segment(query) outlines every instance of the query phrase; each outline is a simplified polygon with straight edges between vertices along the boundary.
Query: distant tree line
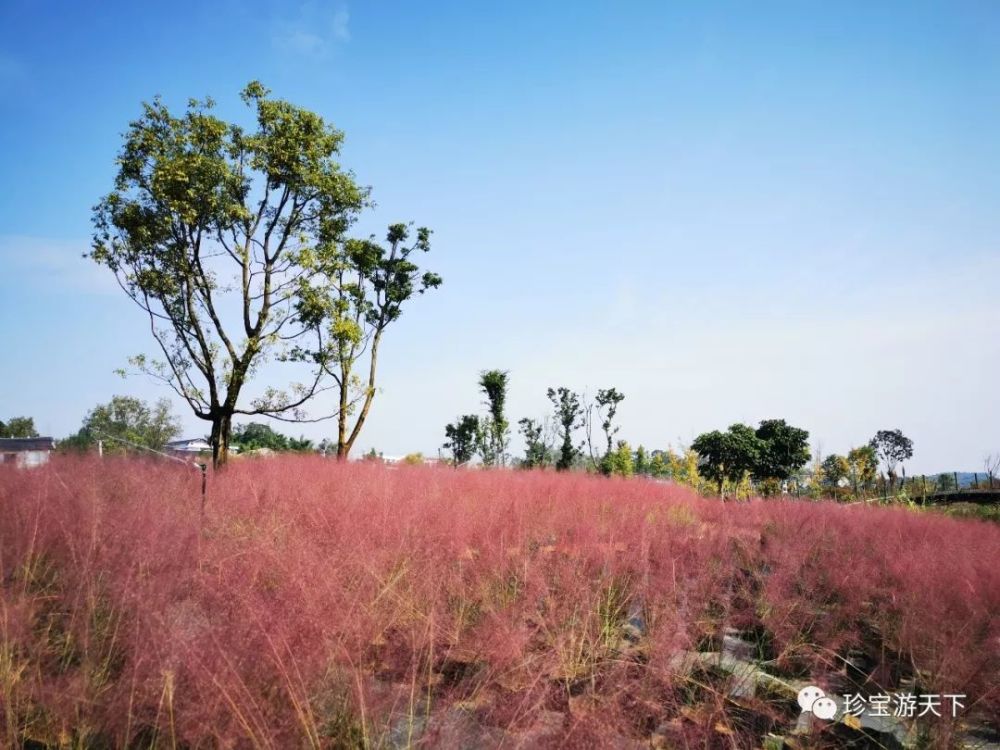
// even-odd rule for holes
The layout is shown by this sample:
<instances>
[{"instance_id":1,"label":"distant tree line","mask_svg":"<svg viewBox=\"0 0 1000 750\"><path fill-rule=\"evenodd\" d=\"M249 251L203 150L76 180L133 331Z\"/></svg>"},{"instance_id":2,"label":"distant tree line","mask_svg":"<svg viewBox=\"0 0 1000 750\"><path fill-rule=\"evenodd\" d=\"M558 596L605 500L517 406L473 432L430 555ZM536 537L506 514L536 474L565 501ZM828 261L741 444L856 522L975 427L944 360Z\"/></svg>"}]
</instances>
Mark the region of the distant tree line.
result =
<instances>
[{"instance_id":1,"label":"distant tree line","mask_svg":"<svg viewBox=\"0 0 1000 750\"><path fill-rule=\"evenodd\" d=\"M564 386L548 388L546 392L552 411L544 417L523 417L516 423L524 444L523 456L509 457L509 424L505 409L510 378L509 371L496 369L481 372L479 382L485 414L467 413L445 426L444 450L448 452L450 463L458 467L477 460L484 466L513 465L523 469L552 468L558 471L578 470L618 476L638 475L673 481L724 497L736 496L791 494L813 496L864 497L880 489L884 495L896 495L902 488L898 472L913 455L913 443L899 429L878 431L868 443L851 449L846 455L813 456L809 443L810 432L779 418L762 420L756 427L736 422L723 431L715 430L700 434L686 447L648 450L640 444L634 451L628 442L618 438L617 412L626 395L616 388L598 389L593 398ZM995 463L993 474L1000 468L1000 458L987 457ZM943 474L938 485L946 486Z\"/></svg>"},{"instance_id":2,"label":"distant tree line","mask_svg":"<svg viewBox=\"0 0 1000 750\"><path fill-rule=\"evenodd\" d=\"M524 455L513 459L508 453L511 427L505 410L509 383L509 371L494 369L480 373L479 388L484 397L485 414L464 414L445 426L445 441L442 447L451 454L450 460L453 465L462 466L478 457L484 466L504 466L510 463L521 468L553 468L559 472L581 467L605 474L631 475L635 467L630 446L622 441L613 442L618 430L615 420L618 404L626 397L614 388L599 390L593 402L566 387L548 388L546 395L552 405L552 414L541 419L524 417L518 421L518 430L525 442ZM597 424L603 433L604 441L594 448L594 430ZM584 429L584 438L579 440L579 429Z\"/></svg>"}]
</instances>

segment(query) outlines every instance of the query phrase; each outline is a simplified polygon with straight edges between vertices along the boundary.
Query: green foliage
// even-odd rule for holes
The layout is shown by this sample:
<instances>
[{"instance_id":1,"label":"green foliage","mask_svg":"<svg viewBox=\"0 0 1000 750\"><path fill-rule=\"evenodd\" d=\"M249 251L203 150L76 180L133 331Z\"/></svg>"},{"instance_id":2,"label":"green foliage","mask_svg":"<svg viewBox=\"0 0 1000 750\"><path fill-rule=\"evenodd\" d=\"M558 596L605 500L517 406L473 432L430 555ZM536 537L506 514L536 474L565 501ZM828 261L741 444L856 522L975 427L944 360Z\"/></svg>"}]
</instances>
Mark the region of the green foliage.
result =
<instances>
[{"instance_id":1,"label":"green foliage","mask_svg":"<svg viewBox=\"0 0 1000 750\"><path fill-rule=\"evenodd\" d=\"M347 239L340 251L334 238L331 248L320 247L311 259L313 273L299 284L299 299L296 306L300 319L315 327L318 339L328 342L321 352L299 347L292 350L290 358L300 362L319 361L324 371L333 378L338 394L338 457L348 456L365 422L375 395L377 355L385 330L401 316L404 304L414 297L439 286L443 281L437 274L421 270L411 258L415 252L427 253L430 249L430 230L420 226L411 240L410 226L398 223L389 226L384 247L372 237L366 240ZM368 369L362 378L354 372L367 356Z\"/></svg>"},{"instance_id":2,"label":"green foliage","mask_svg":"<svg viewBox=\"0 0 1000 750\"><path fill-rule=\"evenodd\" d=\"M650 474L650 460L644 447L640 445L635 452L634 463L634 472L638 475L646 475Z\"/></svg>"},{"instance_id":3,"label":"green foliage","mask_svg":"<svg viewBox=\"0 0 1000 750\"><path fill-rule=\"evenodd\" d=\"M618 406L625 396L614 388L598 390L594 404L585 406L585 419L588 444L593 465L601 472L607 474L607 460L612 452L613 438L619 432L619 427L613 424ZM599 458L595 457L591 438L593 426L594 410L604 433L606 445L603 455Z\"/></svg>"},{"instance_id":4,"label":"green foliage","mask_svg":"<svg viewBox=\"0 0 1000 750\"><path fill-rule=\"evenodd\" d=\"M847 458L843 456L835 454L830 454L823 461L821 465L822 479L823 485L830 489L834 490L840 486L841 480L848 479L850 475L850 465Z\"/></svg>"},{"instance_id":5,"label":"green foliage","mask_svg":"<svg viewBox=\"0 0 1000 750\"><path fill-rule=\"evenodd\" d=\"M539 468L549 466L554 462L553 452L545 437L545 430L544 425L528 418L522 418L519 422L519 430L525 440L525 455L521 463L522 468Z\"/></svg>"},{"instance_id":6,"label":"green foliage","mask_svg":"<svg viewBox=\"0 0 1000 750\"><path fill-rule=\"evenodd\" d=\"M666 453L661 450L653 450L650 456L647 473L651 476L658 478L670 477L670 465ZM637 457L637 474L638 472L638 459Z\"/></svg>"},{"instance_id":7,"label":"green foliage","mask_svg":"<svg viewBox=\"0 0 1000 750\"><path fill-rule=\"evenodd\" d=\"M974 519L996 523L1000 523L1000 506L993 504L954 503L940 506L928 506L930 511L943 513L953 517L967 519Z\"/></svg>"},{"instance_id":8,"label":"green foliage","mask_svg":"<svg viewBox=\"0 0 1000 750\"><path fill-rule=\"evenodd\" d=\"M0 420L0 437L13 438L33 438L39 436L32 417L20 416L11 418L6 422Z\"/></svg>"},{"instance_id":9,"label":"green foliage","mask_svg":"<svg viewBox=\"0 0 1000 750\"><path fill-rule=\"evenodd\" d=\"M751 477L759 482L760 490L766 494L778 494L785 481L792 477L809 461L808 432L791 426L781 419L763 420L755 430L745 424L734 424L725 432L714 431L698 436L691 446L698 456L698 467L700 474L715 483L719 493L723 494L726 481L737 488L737 494L742 493L744 484L749 489L748 481Z\"/></svg>"},{"instance_id":10,"label":"green foliage","mask_svg":"<svg viewBox=\"0 0 1000 750\"><path fill-rule=\"evenodd\" d=\"M312 452L314 448L312 441L303 437L298 439L289 437L274 430L267 424L253 422L233 428L231 444L239 447L242 452L246 452L263 449L279 452Z\"/></svg>"},{"instance_id":11,"label":"green foliage","mask_svg":"<svg viewBox=\"0 0 1000 750\"><path fill-rule=\"evenodd\" d=\"M509 382L509 372L495 369L481 372L479 383L480 389L485 397L488 415L482 424L483 439L480 446L483 462L486 466L504 465L506 460L506 450L509 438L509 426L505 413L505 405Z\"/></svg>"},{"instance_id":12,"label":"green foliage","mask_svg":"<svg viewBox=\"0 0 1000 750\"><path fill-rule=\"evenodd\" d=\"M473 414L460 416L455 423L446 425L445 432L447 440L442 447L451 451L453 464L457 466L467 463L474 457L480 441L481 428L479 416Z\"/></svg>"},{"instance_id":13,"label":"green foliage","mask_svg":"<svg viewBox=\"0 0 1000 750\"><path fill-rule=\"evenodd\" d=\"M109 403L96 406L85 418L81 429L74 435L60 443L61 449L88 450L99 440L103 441L103 450L107 453L126 453L137 450L134 445L160 451L181 432L179 420L172 412L170 403L165 399L159 400L151 407L138 398L126 396L114 396Z\"/></svg>"},{"instance_id":14,"label":"green foliage","mask_svg":"<svg viewBox=\"0 0 1000 750\"><path fill-rule=\"evenodd\" d=\"M689 486L700 491L703 483L703 478L699 470L701 459L698 453L690 446L681 453L675 452L671 447L662 455L666 470L663 475L669 477L675 482Z\"/></svg>"},{"instance_id":15,"label":"green foliage","mask_svg":"<svg viewBox=\"0 0 1000 750\"><path fill-rule=\"evenodd\" d=\"M344 136L315 113L271 97L259 82L251 82L241 96L256 118L256 128L248 129L213 116L213 101L190 101L185 113L175 116L159 98L147 104L125 133L113 190L94 207L92 259L112 270L127 295L148 315L159 358L133 357L135 367L168 383L199 418L210 422L215 463L226 461L233 416L271 416L293 421L305 418L304 408L315 395L333 386L341 393L336 412L341 422L337 451L344 455L358 434L374 394L376 357L381 335L412 295L441 284L440 276L419 270L409 255L429 248L429 229L418 228L414 242L407 246L408 230L402 223L389 226L387 249L372 240L348 239L347 232L368 202L368 193L336 162ZM264 360L287 363L295 372L287 387L269 387L248 404L240 398L244 386ZM367 377L361 382L352 367L365 352L369 358ZM358 400L364 404L349 436L343 425Z\"/></svg>"},{"instance_id":16,"label":"green foliage","mask_svg":"<svg viewBox=\"0 0 1000 750\"><path fill-rule=\"evenodd\" d=\"M419 452L414 453L410 453L403 457L402 462L407 465L422 465L425 460L423 454Z\"/></svg>"},{"instance_id":17,"label":"green foliage","mask_svg":"<svg viewBox=\"0 0 1000 750\"><path fill-rule=\"evenodd\" d=\"M856 495L871 488L876 478L877 470L877 457L874 449L869 445L864 445L850 450L846 456L848 467L848 474L854 494Z\"/></svg>"},{"instance_id":18,"label":"green foliage","mask_svg":"<svg viewBox=\"0 0 1000 750\"><path fill-rule=\"evenodd\" d=\"M602 459L600 469L603 474L627 477L635 474L635 465L631 448L627 442L623 441L618 441L615 449L607 453Z\"/></svg>"},{"instance_id":19,"label":"green foliage","mask_svg":"<svg viewBox=\"0 0 1000 750\"><path fill-rule=\"evenodd\" d=\"M895 476L895 469L898 464L912 458L913 452L913 442L898 429L893 430L879 430L869 443L879 461L885 465L890 478Z\"/></svg>"},{"instance_id":20,"label":"green foliage","mask_svg":"<svg viewBox=\"0 0 1000 750\"><path fill-rule=\"evenodd\" d=\"M699 456L699 473L716 483L722 495L725 480L738 485L747 474L754 471L766 446L753 429L746 425L738 423L731 425L727 432L714 431L700 435L692 442L691 447Z\"/></svg>"},{"instance_id":21,"label":"green foliage","mask_svg":"<svg viewBox=\"0 0 1000 750\"><path fill-rule=\"evenodd\" d=\"M561 443L555 469L562 471L570 469L580 454L579 449L573 443L573 431L583 425L583 409L581 405L579 395L564 387L547 389L547 396L552 403L555 411L555 419L561 430Z\"/></svg>"},{"instance_id":22,"label":"green foliage","mask_svg":"<svg viewBox=\"0 0 1000 750\"><path fill-rule=\"evenodd\" d=\"M787 480L810 460L808 441L809 435L808 431L790 426L782 419L762 420L755 433L758 439L762 441L759 457L753 469L753 474L756 479L774 478L780 480Z\"/></svg>"}]
</instances>

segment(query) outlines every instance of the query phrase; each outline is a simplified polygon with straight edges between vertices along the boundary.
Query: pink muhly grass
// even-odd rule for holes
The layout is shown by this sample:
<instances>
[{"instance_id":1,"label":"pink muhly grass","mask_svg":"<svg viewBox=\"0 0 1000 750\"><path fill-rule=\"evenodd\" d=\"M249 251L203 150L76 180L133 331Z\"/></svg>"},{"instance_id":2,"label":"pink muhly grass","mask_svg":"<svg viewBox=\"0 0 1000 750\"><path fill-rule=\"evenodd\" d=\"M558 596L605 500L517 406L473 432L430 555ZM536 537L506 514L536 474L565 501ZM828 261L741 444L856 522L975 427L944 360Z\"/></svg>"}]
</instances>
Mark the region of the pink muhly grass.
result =
<instances>
[{"instance_id":1,"label":"pink muhly grass","mask_svg":"<svg viewBox=\"0 0 1000 750\"><path fill-rule=\"evenodd\" d=\"M967 717L1000 716L1000 573L993 563L1000 544L999 528L906 511L775 500L725 505L672 485L550 473L430 469L290 457L238 462L210 478L208 504L201 518L198 472L158 462L61 458L32 472L0 467L0 744L80 742L236 747L373 746L446 737L449 728L438 721L449 705L470 712L482 724L530 738L544 722L563 744L600 745L622 736L643 740L664 723L692 745L730 746L732 736L759 743L760 727L785 716L792 707L756 705L756 725L726 697L725 683L684 675L676 658L688 651L717 649L726 627L754 634L762 661L781 676L845 685L845 658L862 650L871 666L861 680L853 674L852 692L881 692L912 683L929 692L968 694ZM623 626L638 615L645 631L639 643L623 642Z\"/></svg>"}]
</instances>

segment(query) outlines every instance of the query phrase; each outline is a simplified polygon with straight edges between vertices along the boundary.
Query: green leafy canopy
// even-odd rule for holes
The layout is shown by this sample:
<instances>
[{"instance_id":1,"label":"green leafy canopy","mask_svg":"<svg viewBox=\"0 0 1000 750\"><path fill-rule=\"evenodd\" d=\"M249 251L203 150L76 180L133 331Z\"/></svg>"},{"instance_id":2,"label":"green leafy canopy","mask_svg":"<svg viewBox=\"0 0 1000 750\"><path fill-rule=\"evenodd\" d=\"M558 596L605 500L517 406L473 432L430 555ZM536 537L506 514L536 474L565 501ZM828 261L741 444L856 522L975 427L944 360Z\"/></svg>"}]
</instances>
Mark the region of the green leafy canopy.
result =
<instances>
[{"instance_id":1,"label":"green leafy canopy","mask_svg":"<svg viewBox=\"0 0 1000 750\"><path fill-rule=\"evenodd\" d=\"M384 246L373 238L350 238L347 233L369 201L369 191L337 162L344 135L315 113L271 96L260 82L250 82L241 97L254 116L252 127L227 122L213 115L214 102L190 100L184 114L174 115L158 97L146 105L125 133L113 190L94 207L92 259L113 271L122 289L148 316L150 330L159 350L155 358L135 357L132 365L167 382L199 418L211 421L216 460L224 460L233 415L263 416L290 421L308 421L305 405L322 392L336 388L340 397L333 411L315 419L341 417L340 444L352 443L374 394L375 356L383 329L398 318L407 299L441 283L440 276L420 270L410 254L429 249L430 230L418 228L411 243L407 224L390 225ZM287 386L266 385L249 400L242 396L244 387L267 361L290 365ZM349 439L343 426L355 403L364 405ZM371 368L364 381L353 373L355 362L367 354Z\"/></svg>"}]
</instances>

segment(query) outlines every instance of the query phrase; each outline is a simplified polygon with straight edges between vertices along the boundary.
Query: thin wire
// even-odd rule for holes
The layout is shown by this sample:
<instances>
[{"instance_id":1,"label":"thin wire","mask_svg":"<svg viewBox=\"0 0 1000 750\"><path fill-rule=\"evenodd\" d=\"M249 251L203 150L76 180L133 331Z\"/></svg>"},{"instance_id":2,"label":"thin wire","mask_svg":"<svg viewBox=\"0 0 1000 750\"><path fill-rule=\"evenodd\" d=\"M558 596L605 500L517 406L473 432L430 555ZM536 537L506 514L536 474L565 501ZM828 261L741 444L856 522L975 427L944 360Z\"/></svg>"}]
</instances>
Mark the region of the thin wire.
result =
<instances>
[{"instance_id":1,"label":"thin wire","mask_svg":"<svg viewBox=\"0 0 1000 750\"><path fill-rule=\"evenodd\" d=\"M98 430L91 430L97 435L125 445L127 445L156 454L186 466L192 466L201 472L201 516L203 522L204 516L207 491L207 463L201 462L188 461L161 451L156 450L131 441L103 433Z\"/></svg>"},{"instance_id":2,"label":"thin wire","mask_svg":"<svg viewBox=\"0 0 1000 750\"><path fill-rule=\"evenodd\" d=\"M93 433L103 438L109 439L116 442L131 446L135 448L159 455L176 462L192 466L202 471L204 464L197 462L185 460L173 455L153 449L131 441L103 433L97 430L92 430Z\"/></svg>"}]
</instances>

